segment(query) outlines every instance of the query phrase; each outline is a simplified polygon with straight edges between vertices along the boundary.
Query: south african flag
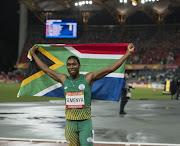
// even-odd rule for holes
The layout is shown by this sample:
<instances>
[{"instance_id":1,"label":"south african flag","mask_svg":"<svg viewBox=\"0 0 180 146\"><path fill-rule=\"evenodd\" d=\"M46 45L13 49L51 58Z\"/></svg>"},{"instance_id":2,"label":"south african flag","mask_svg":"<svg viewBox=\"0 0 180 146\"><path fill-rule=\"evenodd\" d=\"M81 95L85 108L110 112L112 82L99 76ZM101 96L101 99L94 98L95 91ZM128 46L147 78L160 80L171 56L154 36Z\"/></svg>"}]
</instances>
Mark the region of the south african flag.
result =
<instances>
[{"instance_id":1,"label":"south african flag","mask_svg":"<svg viewBox=\"0 0 180 146\"><path fill-rule=\"evenodd\" d=\"M66 62L68 57L73 55L78 57L81 63L80 74L85 74L91 72L97 71L109 66L113 63L119 59L125 54L127 49L128 43L121 44L117 43L112 44L108 43L109 44L51 44L36 44L39 46L37 54L42 61L49 66L49 68L57 72L69 75L66 66ZM21 87L19 91L18 96L26 96L30 95L37 96L60 97L64 98L64 94L62 85L52 79L42 71L39 68L33 58L28 67L23 81L22 82ZM92 87L92 99L104 100L119 101L121 93L122 86L122 82L124 78L125 66L126 62L123 63L119 69L103 78L97 81L95 81ZM32 54L28 53L30 59Z\"/></svg>"}]
</instances>

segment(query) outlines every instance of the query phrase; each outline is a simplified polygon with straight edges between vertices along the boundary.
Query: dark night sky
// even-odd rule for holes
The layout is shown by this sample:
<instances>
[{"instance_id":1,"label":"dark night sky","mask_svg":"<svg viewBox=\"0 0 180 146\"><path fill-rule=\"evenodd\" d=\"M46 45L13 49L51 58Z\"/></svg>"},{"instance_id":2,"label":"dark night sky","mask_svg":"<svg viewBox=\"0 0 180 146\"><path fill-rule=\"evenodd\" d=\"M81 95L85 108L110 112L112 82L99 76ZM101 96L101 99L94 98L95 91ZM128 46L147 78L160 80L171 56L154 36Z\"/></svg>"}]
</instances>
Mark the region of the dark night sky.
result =
<instances>
[{"instance_id":1,"label":"dark night sky","mask_svg":"<svg viewBox=\"0 0 180 146\"><path fill-rule=\"evenodd\" d=\"M4 70L8 71L8 67L12 69L15 64L16 64L18 51L18 41L19 23L19 5L17 0L4 0L0 6L0 17L1 21L0 22L0 51L1 49L0 58L0 71L3 70Z\"/></svg>"},{"instance_id":2,"label":"dark night sky","mask_svg":"<svg viewBox=\"0 0 180 146\"><path fill-rule=\"evenodd\" d=\"M18 15L19 15L18 12L19 11L18 4L17 0L5 0L4 2L3 0L3 5L0 6L1 8L0 19L1 17L1 36L0 34L1 39L9 40L13 42L17 42L18 38L17 39L18 33L18 22L19 24Z\"/></svg>"}]
</instances>

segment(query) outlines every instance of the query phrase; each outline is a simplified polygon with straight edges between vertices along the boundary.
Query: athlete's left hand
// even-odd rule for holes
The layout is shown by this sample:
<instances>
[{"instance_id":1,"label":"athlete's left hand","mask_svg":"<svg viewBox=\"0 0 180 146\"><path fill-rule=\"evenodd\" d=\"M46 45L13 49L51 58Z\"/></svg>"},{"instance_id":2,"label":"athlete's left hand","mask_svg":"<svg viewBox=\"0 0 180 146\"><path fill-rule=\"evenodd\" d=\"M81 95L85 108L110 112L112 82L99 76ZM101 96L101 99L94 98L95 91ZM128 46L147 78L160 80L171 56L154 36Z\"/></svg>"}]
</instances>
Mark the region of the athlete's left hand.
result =
<instances>
[{"instance_id":1,"label":"athlete's left hand","mask_svg":"<svg viewBox=\"0 0 180 146\"><path fill-rule=\"evenodd\" d=\"M135 47L134 46L131 42L127 47L127 51L130 55L133 51L134 52Z\"/></svg>"}]
</instances>

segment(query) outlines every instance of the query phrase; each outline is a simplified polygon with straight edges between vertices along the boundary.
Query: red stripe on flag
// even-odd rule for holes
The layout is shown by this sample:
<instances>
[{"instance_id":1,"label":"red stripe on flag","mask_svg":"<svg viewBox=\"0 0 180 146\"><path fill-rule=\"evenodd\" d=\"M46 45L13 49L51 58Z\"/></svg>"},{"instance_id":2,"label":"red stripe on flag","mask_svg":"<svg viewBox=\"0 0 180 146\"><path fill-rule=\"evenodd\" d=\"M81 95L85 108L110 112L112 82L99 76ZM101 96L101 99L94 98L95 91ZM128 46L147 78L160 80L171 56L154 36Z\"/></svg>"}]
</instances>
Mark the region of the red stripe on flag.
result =
<instances>
[{"instance_id":1,"label":"red stripe on flag","mask_svg":"<svg viewBox=\"0 0 180 146\"><path fill-rule=\"evenodd\" d=\"M87 54L125 54L127 50L127 45L128 47L129 43L108 43L106 44L74 44L58 45L52 45L50 46L57 47L72 47L79 51L80 53Z\"/></svg>"}]
</instances>

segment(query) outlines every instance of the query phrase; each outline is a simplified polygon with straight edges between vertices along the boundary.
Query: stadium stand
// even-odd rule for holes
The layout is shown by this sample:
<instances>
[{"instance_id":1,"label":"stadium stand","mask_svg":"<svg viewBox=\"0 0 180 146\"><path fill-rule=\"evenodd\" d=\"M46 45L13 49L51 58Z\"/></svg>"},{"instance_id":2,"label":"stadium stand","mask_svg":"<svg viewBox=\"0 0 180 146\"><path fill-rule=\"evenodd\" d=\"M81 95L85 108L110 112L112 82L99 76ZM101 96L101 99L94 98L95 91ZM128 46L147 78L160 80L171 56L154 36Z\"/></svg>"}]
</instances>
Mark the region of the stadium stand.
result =
<instances>
[{"instance_id":1,"label":"stadium stand","mask_svg":"<svg viewBox=\"0 0 180 146\"><path fill-rule=\"evenodd\" d=\"M168 26L162 30L158 30L158 26L152 26L135 26L127 27L124 32L117 26L112 28L109 26L93 26L95 27L90 26L87 31L80 30L80 36L78 36L78 39L45 39L44 32L45 28L42 26L34 26L29 30L29 34L26 41L19 63L24 63L27 61L26 56L28 51L30 47L37 43L42 44L66 44L89 43L122 43L133 42L136 47L136 51L130 59L129 58L128 64L175 64L179 62L174 60L179 58L176 55L178 51L179 44L178 40L179 40L178 36L176 32L178 31L176 27Z\"/></svg>"},{"instance_id":2,"label":"stadium stand","mask_svg":"<svg viewBox=\"0 0 180 146\"><path fill-rule=\"evenodd\" d=\"M88 43L123 43L132 42L136 45L136 50L132 56L128 60L127 64L134 65L142 64L149 65L179 65L180 62L179 57L180 59L179 48L180 44L179 39L179 25L167 25L166 27L160 28L156 25L152 25L128 26L122 29L118 26L110 27L112 26L89 26L87 31L83 31L83 27L79 27L78 38L76 39L48 39L44 37L45 30L44 26L40 25L35 25L30 28L29 32L19 63L28 63L27 54L28 50L36 43L41 44L65 44ZM142 70L138 70L134 69L133 71L129 70L130 81L151 82L163 82L167 78L173 78L173 75L176 69L168 69L164 68L160 69L146 69L146 68ZM132 77L134 72L136 73L135 77Z\"/></svg>"},{"instance_id":3,"label":"stadium stand","mask_svg":"<svg viewBox=\"0 0 180 146\"><path fill-rule=\"evenodd\" d=\"M25 70L23 69L16 69L16 70L6 73L2 71L1 70L0 77L0 82L7 83L18 83L22 81L24 77Z\"/></svg>"}]
</instances>

